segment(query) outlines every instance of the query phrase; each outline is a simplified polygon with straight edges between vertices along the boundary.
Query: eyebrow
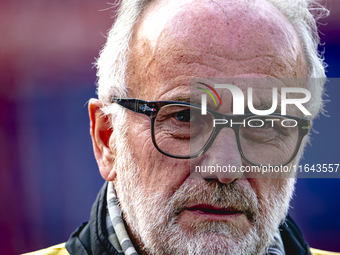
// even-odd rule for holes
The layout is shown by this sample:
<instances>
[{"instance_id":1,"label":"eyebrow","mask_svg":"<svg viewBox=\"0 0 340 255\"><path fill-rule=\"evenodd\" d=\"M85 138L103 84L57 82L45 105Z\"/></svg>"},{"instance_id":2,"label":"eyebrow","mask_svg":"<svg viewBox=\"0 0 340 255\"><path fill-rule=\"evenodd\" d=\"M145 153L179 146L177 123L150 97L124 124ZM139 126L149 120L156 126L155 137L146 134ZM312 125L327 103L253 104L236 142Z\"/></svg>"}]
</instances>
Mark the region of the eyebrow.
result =
<instances>
[{"instance_id":1,"label":"eyebrow","mask_svg":"<svg viewBox=\"0 0 340 255\"><path fill-rule=\"evenodd\" d=\"M173 101L189 103L199 105L201 104L201 102L200 98L195 98L191 96L189 95L191 94L178 94L168 98L167 101Z\"/></svg>"}]
</instances>

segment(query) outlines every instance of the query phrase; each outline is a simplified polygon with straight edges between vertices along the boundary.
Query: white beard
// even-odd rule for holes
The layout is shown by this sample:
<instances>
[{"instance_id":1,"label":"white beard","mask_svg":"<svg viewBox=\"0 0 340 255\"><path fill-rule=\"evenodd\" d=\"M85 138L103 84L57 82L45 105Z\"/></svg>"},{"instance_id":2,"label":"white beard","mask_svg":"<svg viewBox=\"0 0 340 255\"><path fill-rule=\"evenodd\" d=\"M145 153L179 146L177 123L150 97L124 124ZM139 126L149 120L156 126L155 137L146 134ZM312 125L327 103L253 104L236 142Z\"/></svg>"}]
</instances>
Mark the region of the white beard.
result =
<instances>
[{"instance_id":1,"label":"white beard","mask_svg":"<svg viewBox=\"0 0 340 255\"><path fill-rule=\"evenodd\" d=\"M233 254L237 255L264 254L272 243L274 235L287 213L291 196L294 190L295 179L277 179L274 186L264 194L256 194L248 182L248 186L242 186L237 182L225 185L215 181L207 181L203 179L187 179L173 195L152 192L149 196L146 188L142 186L139 174L142 170L137 165L126 145L126 140L121 137L116 147L117 156L115 162L117 177L115 181L115 188L125 220L132 233L142 244L140 250L148 254L167 254L171 255L178 254ZM225 208L232 206L240 211L244 211L250 223L250 228L242 231L230 222L209 222L192 224L188 230L176 222L181 212L190 201L199 204L209 204Z\"/></svg>"}]
</instances>

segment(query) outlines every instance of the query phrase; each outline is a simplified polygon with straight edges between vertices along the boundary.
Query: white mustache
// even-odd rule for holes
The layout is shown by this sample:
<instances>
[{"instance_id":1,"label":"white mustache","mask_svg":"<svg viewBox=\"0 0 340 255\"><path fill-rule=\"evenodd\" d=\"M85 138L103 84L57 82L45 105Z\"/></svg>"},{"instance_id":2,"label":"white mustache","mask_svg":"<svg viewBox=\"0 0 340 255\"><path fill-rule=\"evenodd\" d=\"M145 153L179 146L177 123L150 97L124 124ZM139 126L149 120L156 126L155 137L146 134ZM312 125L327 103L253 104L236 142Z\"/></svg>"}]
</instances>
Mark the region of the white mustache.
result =
<instances>
[{"instance_id":1,"label":"white mustache","mask_svg":"<svg viewBox=\"0 0 340 255\"><path fill-rule=\"evenodd\" d=\"M197 205L207 205L218 208L223 208L225 209L230 208L237 211L243 211L250 221L255 221L254 220L258 214L259 208L257 197L251 188L242 186L237 183L224 184L214 181L196 180L194 181L185 181L173 194L169 199L169 207L172 217L177 217L184 209Z\"/></svg>"}]
</instances>

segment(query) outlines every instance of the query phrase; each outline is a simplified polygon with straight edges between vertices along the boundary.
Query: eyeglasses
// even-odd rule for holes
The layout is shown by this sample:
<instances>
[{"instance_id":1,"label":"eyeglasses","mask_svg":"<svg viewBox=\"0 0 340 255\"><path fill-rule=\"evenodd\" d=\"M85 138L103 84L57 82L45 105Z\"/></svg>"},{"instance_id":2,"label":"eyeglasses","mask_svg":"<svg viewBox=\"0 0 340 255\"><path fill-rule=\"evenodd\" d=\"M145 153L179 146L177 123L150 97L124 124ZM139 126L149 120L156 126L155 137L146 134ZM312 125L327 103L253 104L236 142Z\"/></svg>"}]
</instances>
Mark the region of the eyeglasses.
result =
<instances>
[{"instance_id":1,"label":"eyeglasses","mask_svg":"<svg viewBox=\"0 0 340 255\"><path fill-rule=\"evenodd\" d=\"M170 157L182 159L186 159L198 157L208 150L221 130L225 127L230 128L234 131L239 152L244 161L252 165L262 166L267 165L276 166L289 164L296 156L300 147L303 137L308 134L310 127L310 121L306 119L293 116L274 114L264 116L260 116L252 114L238 115L227 115L208 109L206 115L202 115L200 106L184 102L166 101L146 101L138 99L121 99L112 97L111 103L116 103L127 109L137 113L149 116L151 120L151 135L153 143L157 150L163 154Z\"/></svg>"}]
</instances>

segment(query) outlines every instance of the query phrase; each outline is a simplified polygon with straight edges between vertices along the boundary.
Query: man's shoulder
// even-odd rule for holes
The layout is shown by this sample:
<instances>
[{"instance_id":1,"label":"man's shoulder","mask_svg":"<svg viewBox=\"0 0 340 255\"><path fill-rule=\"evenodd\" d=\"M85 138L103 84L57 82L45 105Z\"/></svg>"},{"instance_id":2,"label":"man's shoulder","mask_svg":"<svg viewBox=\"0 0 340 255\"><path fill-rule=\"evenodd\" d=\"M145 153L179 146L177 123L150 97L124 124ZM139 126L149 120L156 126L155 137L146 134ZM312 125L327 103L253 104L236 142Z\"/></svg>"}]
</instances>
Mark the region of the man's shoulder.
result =
<instances>
[{"instance_id":1,"label":"man's shoulder","mask_svg":"<svg viewBox=\"0 0 340 255\"><path fill-rule=\"evenodd\" d=\"M65 247L65 243L61 243L63 244L60 244L44 249L33 252L22 254L23 255L69 255L69 253Z\"/></svg>"},{"instance_id":2,"label":"man's shoulder","mask_svg":"<svg viewBox=\"0 0 340 255\"><path fill-rule=\"evenodd\" d=\"M312 248L310 248L311 254L314 255L340 255L340 253L334 252L325 251Z\"/></svg>"}]
</instances>

